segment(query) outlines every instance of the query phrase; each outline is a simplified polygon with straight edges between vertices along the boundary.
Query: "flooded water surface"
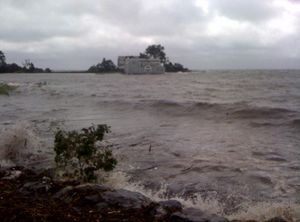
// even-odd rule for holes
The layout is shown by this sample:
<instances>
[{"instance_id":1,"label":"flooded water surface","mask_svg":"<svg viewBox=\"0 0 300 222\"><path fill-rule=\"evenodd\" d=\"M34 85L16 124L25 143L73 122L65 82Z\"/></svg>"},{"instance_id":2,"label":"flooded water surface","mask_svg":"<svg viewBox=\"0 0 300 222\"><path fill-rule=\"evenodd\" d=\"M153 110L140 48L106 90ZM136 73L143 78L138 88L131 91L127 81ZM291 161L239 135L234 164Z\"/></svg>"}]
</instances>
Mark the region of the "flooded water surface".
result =
<instances>
[{"instance_id":1,"label":"flooded water surface","mask_svg":"<svg viewBox=\"0 0 300 222\"><path fill-rule=\"evenodd\" d=\"M62 128L68 130L79 129L95 124L105 123L111 126L112 133L108 135L107 140L114 145L113 151L119 162L117 171L125 175L129 184L137 184L145 190L162 193L166 197L179 197L195 203L203 201L208 203L208 208L216 208L223 213L228 215L247 210L249 206L265 203L282 206L289 206L295 211L299 209L300 195L300 71L273 71L213 71L157 75L132 75L110 74L105 75L89 74L8 74L0 75L0 81L17 85L17 89L8 96L0 96L0 126L2 131L0 145L14 144L14 147L25 146L35 154L29 155L30 151L25 154L24 162L36 166L53 164L53 138L56 128ZM24 145L24 138L30 138Z\"/></svg>"}]
</instances>

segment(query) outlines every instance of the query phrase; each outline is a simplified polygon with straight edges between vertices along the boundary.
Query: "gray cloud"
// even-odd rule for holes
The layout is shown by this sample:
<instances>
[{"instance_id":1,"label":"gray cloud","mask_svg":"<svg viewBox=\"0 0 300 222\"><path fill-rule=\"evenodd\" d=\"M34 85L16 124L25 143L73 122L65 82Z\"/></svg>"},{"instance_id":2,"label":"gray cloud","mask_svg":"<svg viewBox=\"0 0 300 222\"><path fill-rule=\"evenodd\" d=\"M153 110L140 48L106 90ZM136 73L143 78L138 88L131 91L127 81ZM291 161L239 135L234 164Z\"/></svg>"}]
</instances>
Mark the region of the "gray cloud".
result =
<instances>
[{"instance_id":1,"label":"gray cloud","mask_svg":"<svg viewBox=\"0 0 300 222\"><path fill-rule=\"evenodd\" d=\"M280 14L280 9L273 6L272 3L274 1L255 0L248 1L234 0L211 0L210 3L211 3L213 8L221 15L223 15L232 19L234 19L252 22L258 22L262 21L263 22L271 18L276 16L279 12Z\"/></svg>"},{"instance_id":2,"label":"gray cloud","mask_svg":"<svg viewBox=\"0 0 300 222\"><path fill-rule=\"evenodd\" d=\"M104 57L111 58L116 61L117 56L121 54L137 54L145 49L148 44L159 43L164 45L171 60L180 62L192 68L299 68L300 50L300 45L297 40L300 33L300 4L292 0L253 0L249 1L241 0L162 0L158 1L134 0L121 1L105 0L98 1L92 0L67 0L55 1L47 0L41 1L29 0L25 1L13 0L0 1L0 49L6 53L9 62L15 61L19 63L30 57L37 66L50 67L57 69L85 69L99 61Z\"/></svg>"}]
</instances>

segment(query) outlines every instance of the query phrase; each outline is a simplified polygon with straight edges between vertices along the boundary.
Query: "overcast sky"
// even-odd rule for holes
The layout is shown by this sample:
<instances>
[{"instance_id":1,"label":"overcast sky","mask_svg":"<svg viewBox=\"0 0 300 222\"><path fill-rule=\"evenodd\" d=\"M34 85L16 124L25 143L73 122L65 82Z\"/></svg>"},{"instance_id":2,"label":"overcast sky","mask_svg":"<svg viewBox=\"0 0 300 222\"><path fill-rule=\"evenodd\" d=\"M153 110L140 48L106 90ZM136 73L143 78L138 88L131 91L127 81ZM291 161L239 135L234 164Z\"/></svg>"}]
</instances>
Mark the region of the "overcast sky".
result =
<instances>
[{"instance_id":1,"label":"overcast sky","mask_svg":"<svg viewBox=\"0 0 300 222\"><path fill-rule=\"evenodd\" d=\"M300 0L151 0L17 0L0 0L0 48L6 55L8 62L16 62L20 64L29 57L36 66L57 69L86 69L90 66L102 60L102 57L109 58L116 62L118 55L134 55L143 51L150 44L162 44L171 61L179 62L190 68L196 69L225 68L300 68Z\"/></svg>"}]
</instances>

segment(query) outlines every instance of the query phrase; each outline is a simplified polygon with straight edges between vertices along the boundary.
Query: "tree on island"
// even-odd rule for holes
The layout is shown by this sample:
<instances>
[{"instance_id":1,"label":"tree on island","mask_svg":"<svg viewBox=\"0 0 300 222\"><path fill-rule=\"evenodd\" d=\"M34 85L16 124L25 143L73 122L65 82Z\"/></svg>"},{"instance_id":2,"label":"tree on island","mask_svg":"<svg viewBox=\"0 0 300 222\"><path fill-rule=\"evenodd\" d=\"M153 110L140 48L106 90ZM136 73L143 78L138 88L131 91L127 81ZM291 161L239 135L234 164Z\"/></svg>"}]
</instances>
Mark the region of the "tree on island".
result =
<instances>
[{"instance_id":1,"label":"tree on island","mask_svg":"<svg viewBox=\"0 0 300 222\"><path fill-rule=\"evenodd\" d=\"M141 54L147 56L149 58L159 59L163 65L164 64L166 63L166 55L164 51L165 48L159 44L160 45L151 45L146 48L145 53L141 53L140 56Z\"/></svg>"},{"instance_id":2,"label":"tree on island","mask_svg":"<svg viewBox=\"0 0 300 222\"><path fill-rule=\"evenodd\" d=\"M188 72L189 70L179 63L174 63L174 64L167 59L166 54L164 51L165 49L163 45L157 44L159 45L151 45L147 47L144 53L140 53L140 58L152 58L159 59L162 64L164 65L166 73L167 72Z\"/></svg>"},{"instance_id":3,"label":"tree on island","mask_svg":"<svg viewBox=\"0 0 300 222\"><path fill-rule=\"evenodd\" d=\"M113 60L106 60L104 57L102 61L103 62L96 64L98 65L94 65L89 68L87 72L92 73L112 73L117 72L119 71L117 67L112 61Z\"/></svg>"}]
</instances>

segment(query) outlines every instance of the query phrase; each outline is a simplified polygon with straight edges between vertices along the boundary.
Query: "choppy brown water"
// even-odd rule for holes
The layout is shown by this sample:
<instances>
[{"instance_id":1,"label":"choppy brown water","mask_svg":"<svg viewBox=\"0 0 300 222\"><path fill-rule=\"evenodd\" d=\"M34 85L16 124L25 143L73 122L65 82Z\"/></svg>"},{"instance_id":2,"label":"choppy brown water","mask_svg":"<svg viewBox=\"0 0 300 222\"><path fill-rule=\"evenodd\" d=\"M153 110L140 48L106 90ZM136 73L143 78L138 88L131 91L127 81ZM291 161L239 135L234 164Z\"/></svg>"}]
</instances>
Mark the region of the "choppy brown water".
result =
<instances>
[{"instance_id":1,"label":"choppy brown water","mask_svg":"<svg viewBox=\"0 0 300 222\"><path fill-rule=\"evenodd\" d=\"M202 201L213 200L218 203L224 213L231 214L251 205L263 202L282 206L290 204L299 209L300 195L300 71L273 71L212 71L183 74L145 75L140 76L115 74L102 75L90 74L10 74L0 75L0 81L18 84L19 88L8 97L0 95L0 126L2 130L2 145L7 143L7 138L22 135L19 143L24 146L22 138L30 136L29 146L35 147L36 153L42 153L46 159L52 157L53 132L57 126L67 129L79 129L93 124L106 123L112 126L112 134L107 139L115 145L114 151L119 159L118 170L129 176L131 184L139 184L146 189L161 191L163 186L165 195L192 199L198 197ZM35 155L26 156L24 160L32 164L38 163ZM52 161L41 162L46 165Z\"/></svg>"}]
</instances>

